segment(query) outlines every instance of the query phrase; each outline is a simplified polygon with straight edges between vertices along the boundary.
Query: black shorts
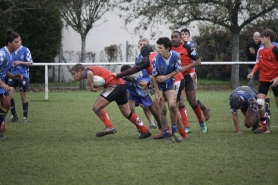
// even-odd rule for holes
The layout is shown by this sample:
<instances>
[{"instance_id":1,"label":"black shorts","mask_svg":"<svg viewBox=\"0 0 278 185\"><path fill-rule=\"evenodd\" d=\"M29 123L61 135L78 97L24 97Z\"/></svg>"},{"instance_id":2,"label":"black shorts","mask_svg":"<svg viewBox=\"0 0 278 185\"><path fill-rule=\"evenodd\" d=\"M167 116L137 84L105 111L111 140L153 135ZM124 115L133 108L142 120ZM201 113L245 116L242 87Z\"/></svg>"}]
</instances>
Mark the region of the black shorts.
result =
<instances>
[{"instance_id":1,"label":"black shorts","mask_svg":"<svg viewBox=\"0 0 278 185\"><path fill-rule=\"evenodd\" d=\"M123 105L127 103L128 103L128 101L126 89L126 85L124 84L119 84L121 85L110 86L106 87L100 95L101 96L106 99L106 100L110 102L114 101L118 104L116 105Z\"/></svg>"},{"instance_id":2,"label":"black shorts","mask_svg":"<svg viewBox=\"0 0 278 185\"><path fill-rule=\"evenodd\" d=\"M184 76L185 84L185 91L194 91L195 90L194 85L193 79L192 78L190 74L188 74Z\"/></svg>"},{"instance_id":3,"label":"black shorts","mask_svg":"<svg viewBox=\"0 0 278 185\"><path fill-rule=\"evenodd\" d=\"M20 87L20 91L24 92L28 92L27 91L29 87L29 81L30 79L25 77L24 76L22 80L9 79L8 81L8 85L11 87L17 88L18 86Z\"/></svg>"},{"instance_id":4,"label":"black shorts","mask_svg":"<svg viewBox=\"0 0 278 185\"><path fill-rule=\"evenodd\" d=\"M259 88L258 92L259 94L263 94L267 95L268 93L269 88L272 84L274 82L261 82L261 80L259 84ZM277 97L278 95L278 86L274 87L273 86L272 90L275 97Z\"/></svg>"}]
</instances>

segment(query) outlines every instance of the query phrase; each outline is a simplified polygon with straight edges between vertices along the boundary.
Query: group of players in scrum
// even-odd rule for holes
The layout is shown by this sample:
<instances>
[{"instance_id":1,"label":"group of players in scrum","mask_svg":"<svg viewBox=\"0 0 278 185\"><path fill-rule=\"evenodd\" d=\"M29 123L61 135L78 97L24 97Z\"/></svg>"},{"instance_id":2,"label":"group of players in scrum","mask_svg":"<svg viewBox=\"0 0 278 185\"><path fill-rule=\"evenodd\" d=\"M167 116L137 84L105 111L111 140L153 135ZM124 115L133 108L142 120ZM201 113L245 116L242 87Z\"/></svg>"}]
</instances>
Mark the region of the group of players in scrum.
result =
<instances>
[{"instance_id":1,"label":"group of players in scrum","mask_svg":"<svg viewBox=\"0 0 278 185\"><path fill-rule=\"evenodd\" d=\"M105 81L104 89L93 105L93 110L106 126L104 130L96 133L97 138L110 134L115 134L116 130L104 109L110 102L115 101L123 115L137 127L139 133L135 138L142 139L152 136L150 132L135 113L134 108L137 104L142 104L146 111L150 111L155 119L161 132L153 137L156 139L162 139L166 143L174 141L181 142L187 139L190 132L184 102L185 94L189 103L198 119L202 133L207 133L208 128L205 122L210 118L210 109L197 100L196 95L196 88L193 80L196 76L194 69L196 66L200 65L201 61L195 49L189 44L182 39L182 34L178 31L174 31L171 36L171 40L167 37L160 37L157 41L157 53L154 52L147 39L143 39L139 40L140 54L137 58L135 66L123 66L120 73L113 73L99 66L91 66L86 69L83 65L77 64L71 68L71 72L75 80L87 79L91 91L95 92L99 89L94 87L93 75L104 77ZM277 63L278 55L278 48L272 44L276 34L271 30L267 29L262 32L262 47L258 53L258 58L254 71L249 74L247 78L252 78L255 71L260 68L261 69L260 78L259 92L251 92L248 87L240 87L234 91L230 97L230 105L233 115L238 108L246 115L245 124L247 127L254 126L257 121L257 127L253 128L254 133L260 133L264 132L269 133L269 129L267 125L268 121L264 113L264 100L269 88L271 87L278 103L278 67ZM167 103L170 114L171 128L169 127L166 115L167 111L165 103ZM155 92L155 99L152 101L150 92L153 88ZM239 120L234 115L233 117L234 123ZM243 93L249 94L244 99ZM250 121L250 125L246 125L246 121ZM150 127L154 128L153 123ZM202 110L205 117L205 119L202 114ZM248 115L252 115L251 119ZM259 119L255 119L258 115Z\"/></svg>"}]
</instances>

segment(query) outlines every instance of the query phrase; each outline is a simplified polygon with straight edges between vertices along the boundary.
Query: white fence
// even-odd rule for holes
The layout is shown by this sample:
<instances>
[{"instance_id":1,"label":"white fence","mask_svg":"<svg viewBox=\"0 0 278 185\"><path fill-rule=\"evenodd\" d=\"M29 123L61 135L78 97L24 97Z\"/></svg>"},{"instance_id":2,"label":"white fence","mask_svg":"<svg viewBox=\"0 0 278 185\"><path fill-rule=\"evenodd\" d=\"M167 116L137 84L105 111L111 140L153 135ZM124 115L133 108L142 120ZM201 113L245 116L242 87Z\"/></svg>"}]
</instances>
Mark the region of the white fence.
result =
<instances>
[{"instance_id":1,"label":"white fence","mask_svg":"<svg viewBox=\"0 0 278 185\"><path fill-rule=\"evenodd\" d=\"M33 66L45 66L45 100L48 100L48 67L51 66L72 66L76 64L77 63L34 63ZM255 62L248 62L244 61L242 62L240 61L236 62L230 61L227 61L223 62L202 62L201 66L202 65L225 65L246 64L255 64ZM120 62L114 63L110 62L108 63L102 62L100 63L80 63L83 65L87 66L96 65L100 66L105 65L134 65L134 62Z\"/></svg>"}]
</instances>

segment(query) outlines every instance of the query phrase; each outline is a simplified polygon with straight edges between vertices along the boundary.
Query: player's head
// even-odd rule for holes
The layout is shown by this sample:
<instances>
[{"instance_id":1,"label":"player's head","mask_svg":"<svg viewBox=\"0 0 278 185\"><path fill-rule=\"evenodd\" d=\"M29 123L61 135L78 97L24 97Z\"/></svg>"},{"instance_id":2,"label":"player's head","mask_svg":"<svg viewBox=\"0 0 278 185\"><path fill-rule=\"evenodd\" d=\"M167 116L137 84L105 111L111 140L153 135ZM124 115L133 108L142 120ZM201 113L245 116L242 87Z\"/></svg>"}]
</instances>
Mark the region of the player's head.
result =
<instances>
[{"instance_id":1,"label":"player's head","mask_svg":"<svg viewBox=\"0 0 278 185\"><path fill-rule=\"evenodd\" d=\"M229 103L231 107L231 108L235 109L239 109L242 105L243 107L243 104L244 102L242 97L238 95L231 95L229 99L230 102Z\"/></svg>"},{"instance_id":2,"label":"player's head","mask_svg":"<svg viewBox=\"0 0 278 185\"><path fill-rule=\"evenodd\" d=\"M157 42L157 50L159 51L157 51L159 55L165 58L169 57L170 50L172 49L172 43L168 37L161 37L157 40L156 44Z\"/></svg>"},{"instance_id":3,"label":"player's head","mask_svg":"<svg viewBox=\"0 0 278 185\"><path fill-rule=\"evenodd\" d=\"M176 47L180 46L182 44L182 40L181 33L178 31L173 31L171 35L171 38L172 44L175 48Z\"/></svg>"},{"instance_id":4,"label":"player's head","mask_svg":"<svg viewBox=\"0 0 278 185\"><path fill-rule=\"evenodd\" d=\"M11 30L7 30L6 32L5 39L5 46L7 46L9 50L13 52L13 51L17 50L20 46L21 42L19 41L21 40L19 35L18 33Z\"/></svg>"},{"instance_id":5,"label":"player's head","mask_svg":"<svg viewBox=\"0 0 278 185\"><path fill-rule=\"evenodd\" d=\"M139 38L138 45L138 49L141 50L141 49L144 45L148 45L149 44L149 40L146 38L141 38L140 40Z\"/></svg>"},{"instance_id":6,"label":"player's head","mask_svg":"<svg viewBox=\"0 0 278 185\"><path fill-rule=\"evenodd\" d=\"M270 40L270 42L273 42L276 37L277 37L276 33L275 33L270 29L268 28L264 30L261 34L261 38L262 44L266 44L264 43L268 40Z\"/></svg>"},{"instance_id":7,"label":"player's head","mask_svg":"<svg viewBox=\"0 0 278 185\"><path fill-rule=\"evenodd\" d=\"M74 79L74 80L79 81L83 79L84 79L84 75L83 72L85 71L85 67L81 64L75 64L71 69L71 73Z\"/></svg>"},{"instance_id":8,"label":"player's head","mask_svg":"<svg viewBox=\"0 0 278 185\"><path fill-rule=\"evenodd\" d=\"M189 42L190 37L190 33L189 29L185 28L181 30L181 31L182 40L185 42Z\"/></svg>"},{"instance_id":9,"label":"player's head","mask_svg":"<svg viewBox=\"0 0 278 185\"><path fill-rule=\"evenodd\" d=\"M132 67L129 65L123 65L121 68L121 72L122 72Z\"/></svg>"},{"instance_id":10,"label":"player's head","mask_svg":"<svg viewBox=\"0 0 278 185\"><path fill-rule=\"evenodd\" d=\"M141 48L140 53L143 57L150 55L151 52L154 52L153 48L149 45L145 45Z\"/></svg>"}]
</instances>

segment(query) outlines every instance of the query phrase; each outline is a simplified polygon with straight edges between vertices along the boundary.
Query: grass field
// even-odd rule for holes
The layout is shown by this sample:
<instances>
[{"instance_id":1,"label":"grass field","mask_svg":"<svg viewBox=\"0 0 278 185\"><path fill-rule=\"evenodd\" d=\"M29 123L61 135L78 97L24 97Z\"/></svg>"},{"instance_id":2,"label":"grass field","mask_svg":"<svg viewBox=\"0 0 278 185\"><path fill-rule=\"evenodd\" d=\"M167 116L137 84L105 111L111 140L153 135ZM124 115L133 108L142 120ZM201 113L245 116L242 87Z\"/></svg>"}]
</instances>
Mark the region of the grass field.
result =
<instances>
[{"instance_id":1,"label":"grass field","mask_svg":"<svg viewBox=\"0 0 278 185\"><path fill-rule=\"evenodd\" d=\"M228 99L230 91L198 91L197 95L202 102L211 107L211 117L207 124L210 131L206 134L202 134L198 125L197 119L186 101L192 133L189 140L178 143L164 144L162 140L156 140L149 138L142 140L133 139L137 133L134 126L122 116L115 103L110 104L106 109L117 130L116 135L110 135L100 138L95 137L96 132L102 130L104 126L93 113L91 109L93 103L99 93L93 93L86 91L49 92L49 101L44 101L44 92L28 92L29 106L29 123L23 124L19 121L14 123L7 123L8 129L6 134L11 139L0 142L1 155L0 160L0 184L7 185L34 185L53 184L62 185L89 184L150 185L157 184L161 185L168 184L178 185L182 184L205 185L250 184L254 185L258 184L273 185L278 183L278 134L277 121L278 117L273 96L271 96L272 106L271 134L254 135L251 130L244 127L242 115L240 117L243 134L236 134L232 121L228 105ZM17 113L22 115L19 93L15 94ZM139 107L137 113L146 125L150 125ZM151 130L153 134L157 134L159 130ZM6 119L10 117L10 112Z\"/></svg>"}]
</instances>

